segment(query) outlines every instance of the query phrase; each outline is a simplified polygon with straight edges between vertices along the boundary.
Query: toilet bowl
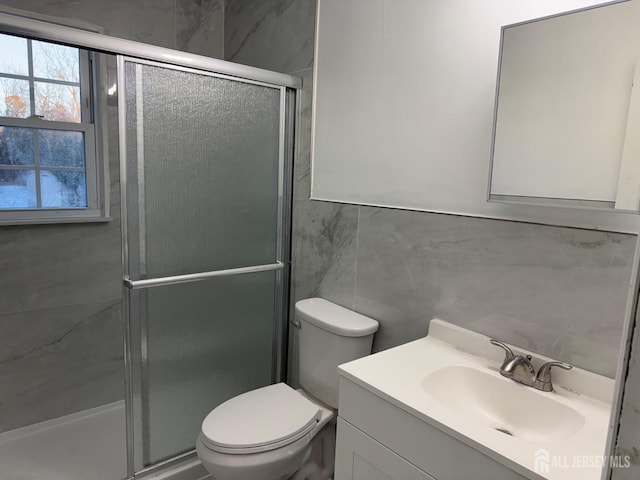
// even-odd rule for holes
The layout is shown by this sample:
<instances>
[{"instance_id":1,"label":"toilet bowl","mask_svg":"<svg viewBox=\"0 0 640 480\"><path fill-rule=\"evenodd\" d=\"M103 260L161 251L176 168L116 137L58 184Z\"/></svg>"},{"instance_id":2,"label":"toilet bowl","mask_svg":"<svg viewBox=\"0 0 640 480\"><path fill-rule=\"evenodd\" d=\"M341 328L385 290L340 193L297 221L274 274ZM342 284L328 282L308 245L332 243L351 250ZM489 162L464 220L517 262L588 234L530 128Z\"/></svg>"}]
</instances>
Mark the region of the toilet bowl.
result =
<instances>
[{"instance_id":1,"label":"toilet bowl","mask_svg":"<svg viewBox=\"0 0 640 480\"><path fill-rule=\"evenodd\" d=\"M301 392L295 390L283 383L279 383L248 392L223 403L206 418L196 444L197 453L203 465L214 479L253 480L257 479L276 480L289 478L305 464L310 456L314 439L320 430L334 418L334 411L311 400Z\"/></svg>"},{"instance_id":2,"label":"toilet bowl","mask_svg":"<svg viewBox=\"0 0 640 480\"><path fill-rule=\"evenodd\" d=\"M237 396L216 407L204 420L196 445L197 455L214 480L327 480L332 475L335 443L335 421L338 393L337 365L370 354L373 336L378 327L377 321L321 299L307 299L296 303L296 325L299 329L300 359L300 382L303 389L295 390L284 383L266 386Z\"/></svg>"}]
</instances>

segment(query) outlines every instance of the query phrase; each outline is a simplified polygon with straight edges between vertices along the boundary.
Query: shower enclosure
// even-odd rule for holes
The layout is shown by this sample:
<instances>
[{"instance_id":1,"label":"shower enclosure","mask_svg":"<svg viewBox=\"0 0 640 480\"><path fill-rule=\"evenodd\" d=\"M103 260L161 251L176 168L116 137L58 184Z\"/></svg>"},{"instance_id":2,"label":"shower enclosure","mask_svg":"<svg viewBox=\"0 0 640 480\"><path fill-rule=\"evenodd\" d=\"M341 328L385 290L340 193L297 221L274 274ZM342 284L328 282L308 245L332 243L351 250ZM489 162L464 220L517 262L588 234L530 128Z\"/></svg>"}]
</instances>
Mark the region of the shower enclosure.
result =
<instances>
[{"instance_id":1,"label":"shower enclosure","mask_svg":"<svg viewBox=\"0 0 640 480\"><path fill-rule=\"evenodd\" d=\"M117 103L122 245L122 324L124 353L112 352L121 359L125 379L123 401L97 410L88 410L28 427L15 436L24 442L8 444L0 432L0 457L21 451L26 461L14 471L0 464L0 478L11 480L28 471L34 478L90 480L91 465L83 474L73 471L73 455L64 462L43 463L39 474L29 459L34 444L63 445L61 434L76 438L76 450L101 440L126 451L126 469L123 455L121 474L102 479L111 480L149 475L195 458L193 450L203 417L217 405L243 392L282 380L287 330L290 235L290 197L296 91L300 80L289 76L5 14L0 14L0 32L81 47L100 54L117 54ZM65 432L50 427L61 422L78 428Z\"/></svg>"},{"instance_id":2,"label":"shower enclosure","mask_svg":"<svg viewBox=\"0 0 640 480\"><path fill-rule=\"evenodd\" d=\"M127 358L131 367L130 381L134 462L136 471L191 449L202 420L213 407L238 394L278 380L286 298L287 235L288 159L293 94L282 86L164 64L119 57L121 133L125 252L125 310L130 338Z\"/></svg>"}]
</instances>

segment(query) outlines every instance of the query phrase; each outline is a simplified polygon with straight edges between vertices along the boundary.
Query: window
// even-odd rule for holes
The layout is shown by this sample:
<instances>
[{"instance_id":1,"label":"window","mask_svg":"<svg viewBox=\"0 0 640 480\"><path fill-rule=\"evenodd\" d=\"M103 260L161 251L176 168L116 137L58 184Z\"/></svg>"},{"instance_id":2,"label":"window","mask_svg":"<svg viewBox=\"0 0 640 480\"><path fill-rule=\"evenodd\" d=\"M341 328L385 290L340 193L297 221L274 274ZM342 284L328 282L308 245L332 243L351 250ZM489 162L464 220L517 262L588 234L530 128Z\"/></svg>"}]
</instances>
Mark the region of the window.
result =
<instances>
[{"instance_id":1,"label":"window","mask_svg":"<svg viewBox=\"0 0 640 480\"><path fill-rule=\"evenodd\" d=\"M92 61L89 52L76 48L4 34L0 34L0 125L0 223L13 223L85 220L101 216L101 184L97 158L96 132L93 108Z\"/></svg>"}]
</instances>

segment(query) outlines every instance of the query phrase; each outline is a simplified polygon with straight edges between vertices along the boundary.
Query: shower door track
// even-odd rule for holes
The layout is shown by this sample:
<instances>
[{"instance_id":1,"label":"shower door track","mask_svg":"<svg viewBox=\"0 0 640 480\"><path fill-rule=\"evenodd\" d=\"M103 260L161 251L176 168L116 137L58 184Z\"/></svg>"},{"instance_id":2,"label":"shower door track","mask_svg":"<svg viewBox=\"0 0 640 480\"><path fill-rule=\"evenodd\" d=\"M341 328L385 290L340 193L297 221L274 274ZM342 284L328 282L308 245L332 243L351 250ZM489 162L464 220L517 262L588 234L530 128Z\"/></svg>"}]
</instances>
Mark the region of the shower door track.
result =
<instances>
[{"instance_id":1,"label":"shower door track","mask_svg":"<svg viewBox=\"0 0 640 480\"><path fill-rule=\"evenodd\" d=\"M240 80L250 80L269 83L299 90L302 86L301 78L294 76L204 56L110 36L73 27L68 27L26 17L16 14L0 11L0 22L3 28L3 33L9 33L46 40L112 54L129 56L134 58L154 61L229 75Z\"/></svg>"}]
</instances>

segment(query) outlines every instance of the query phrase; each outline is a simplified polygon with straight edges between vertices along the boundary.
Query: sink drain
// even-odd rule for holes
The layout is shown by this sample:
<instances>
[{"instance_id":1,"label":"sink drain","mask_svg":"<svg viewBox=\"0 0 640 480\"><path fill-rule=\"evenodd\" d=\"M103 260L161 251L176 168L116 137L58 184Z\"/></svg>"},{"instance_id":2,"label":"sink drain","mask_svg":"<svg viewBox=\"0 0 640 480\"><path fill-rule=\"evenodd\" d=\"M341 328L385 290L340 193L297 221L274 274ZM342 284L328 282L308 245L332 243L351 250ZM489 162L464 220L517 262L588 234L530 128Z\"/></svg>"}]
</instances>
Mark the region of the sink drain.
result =
<instances>
[{"instance_id":1,"label":"sink drain","mask_svg":"<svg viewBox=\"0 0 640 480\"><path fill-rule=\"evenodd\" d=\"M513 434L509 431L505 429L501 428L495 428L495 430L504 434L511 436L513 436Z\"/></svg>"}]
</instances>

